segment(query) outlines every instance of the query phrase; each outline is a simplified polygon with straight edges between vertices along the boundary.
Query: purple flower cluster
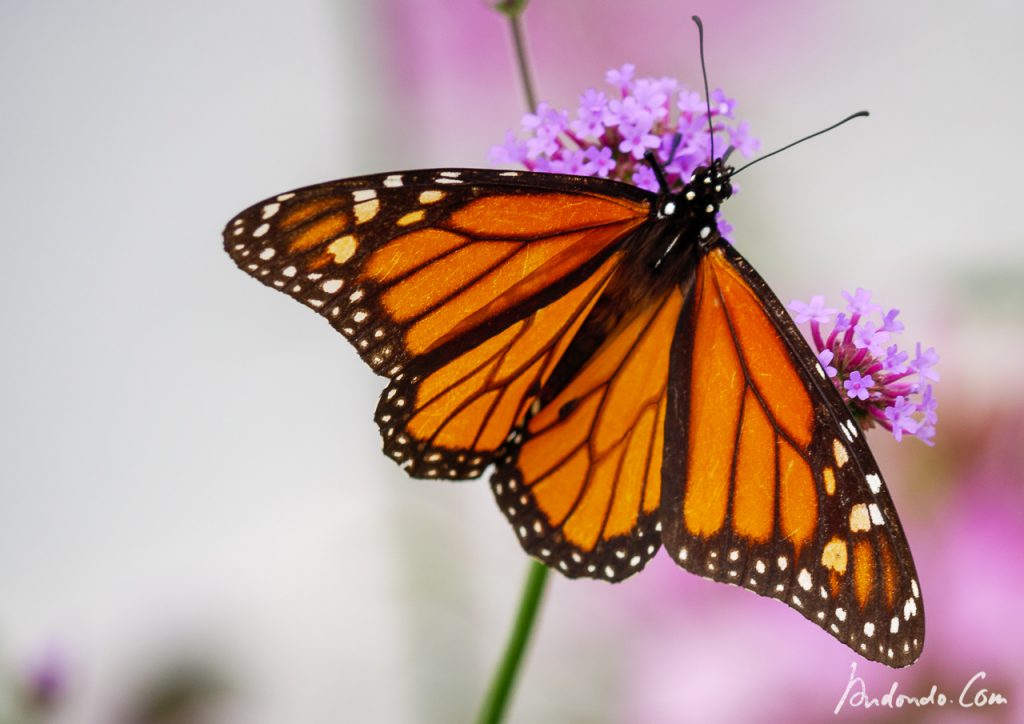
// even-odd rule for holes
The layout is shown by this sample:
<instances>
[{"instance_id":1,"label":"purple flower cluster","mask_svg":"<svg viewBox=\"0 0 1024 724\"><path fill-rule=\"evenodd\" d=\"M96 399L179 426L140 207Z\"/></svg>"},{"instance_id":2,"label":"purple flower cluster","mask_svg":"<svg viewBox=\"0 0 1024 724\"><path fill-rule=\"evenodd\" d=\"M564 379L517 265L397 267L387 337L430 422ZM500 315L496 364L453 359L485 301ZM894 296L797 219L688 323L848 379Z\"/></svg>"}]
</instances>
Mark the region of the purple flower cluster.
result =
<instances>
[{"instance_id":1,"label":"purple flower cluster","mask_svg":"<svg viewBox=\"0 0 1024 724\"><path fill-rule=\"evenodd\" d=\"M491 149L489 159L496 165L519 164L532 171L594 176L628 182L651 191L659 191L657 179L643 157L648 150L653 151L662 164L670 187L680 191L697 167L708 164L711 147L707 104L700 94L691 91L674 78L635 78L635 66L627 64L606 74L605 79L613 88L608 92L588 88L582 95L575 115L571 117L569 111L556 109L544 102L522 118L522 138L510 130L506 132L505 142ZM716 157L721 157L730 145L746 157L753 155L761 144L749 134L749 124L735 121L735 101L716 88L711 94L710 103L715 139L714 148ZM725 237L731 227L720 219L719 230Z\"/></svg>"},{"instance_id":2,"label":"purple flower cluster","mask_svg":"<svg viewBox=\"0 0 1024 724\"><path fill-rule=\"evenodd\" d=\"M824 296L813 296L808 304L794 299L788 306L798 324L810 322L811 334L821 365L864 428L878 424L890 431L899 442L905 434L915 436L932 446L937 418L937 401L933 394L933 383L940 379L934 368L939 359L933 347L926 350L917 342L914 358L890 340L905 327L896 318L900 312L893 308L883 315L881 307L871 302L871 293L859 287L855 293L843 292L847 307L845 313L826 306ZM834 321L832 328L825 337L822 328Z\"/></svg>"}]
</instances>

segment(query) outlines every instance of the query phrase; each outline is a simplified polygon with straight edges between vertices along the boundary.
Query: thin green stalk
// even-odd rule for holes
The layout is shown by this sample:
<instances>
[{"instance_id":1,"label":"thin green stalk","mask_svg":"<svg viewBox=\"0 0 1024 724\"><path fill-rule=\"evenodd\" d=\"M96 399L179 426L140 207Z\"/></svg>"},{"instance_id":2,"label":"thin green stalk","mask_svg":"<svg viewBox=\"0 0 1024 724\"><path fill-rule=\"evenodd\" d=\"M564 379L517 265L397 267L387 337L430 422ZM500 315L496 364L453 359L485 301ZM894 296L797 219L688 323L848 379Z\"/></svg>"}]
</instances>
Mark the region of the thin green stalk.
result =
<instances>
[{"instance_id":1,"label":"thin green stalk","mask_svg":"<svg viewBox=\"0 0 1024 724\"><path fill-rule=\"evenodd\" d=\"M503 720L509 699L516 680L527 644L528 644L546 584L548 573L548 567L536 561L531 561L514 625L504 651L477 719L477 724L496 724Z\"/></svg>"},{"instance_id":2,"label":"thin green stalk","mask_svg":"<svg viewBox=\"0 0 1024 724\"><path fill-rule=\"evenodd\" d=\"M529 0L503 0L495 4L495 9L507 16L509 20L521 83L529 113L533 111L538 107L529 65L521 19L523 13Z\"/></svg>"}]
</instances>

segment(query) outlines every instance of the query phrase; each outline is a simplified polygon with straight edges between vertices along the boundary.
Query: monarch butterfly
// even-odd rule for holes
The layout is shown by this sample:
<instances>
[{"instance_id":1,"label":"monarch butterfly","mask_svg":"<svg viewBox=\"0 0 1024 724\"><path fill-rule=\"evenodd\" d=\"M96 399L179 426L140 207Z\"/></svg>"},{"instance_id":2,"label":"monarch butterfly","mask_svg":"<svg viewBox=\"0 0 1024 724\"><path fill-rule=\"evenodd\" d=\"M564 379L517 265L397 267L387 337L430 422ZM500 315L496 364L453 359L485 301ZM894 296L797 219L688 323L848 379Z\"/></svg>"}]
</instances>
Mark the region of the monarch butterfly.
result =
<instances>
[{"instance_id":1,"label":"monarch butterfly","mask_svg":"<svg viewBox=\"0 0 1024 724\"><path fill-rule=\"evenodd\" d=\"M915 662L923 647L924 615L914 562L881 473L850 412L775 294L740 254L720 236L715 215L732 192L732 170L720 158L699 169L679 193L670 193L656 159L648 159L663 185L659 193L600 178L501 170L437 169L373 175L310 186L266 199L231 219L224 231L225 250L242 270L319 312L352 343L363 360L388 381L375 413L385 452L416 478L472 479L494 466L490 482L497 502L526 552L569 576L620 581L643 568L662 545L677 564L693 573L779 599L864 657L898 668Z\"/></svg>"}]
</instances>

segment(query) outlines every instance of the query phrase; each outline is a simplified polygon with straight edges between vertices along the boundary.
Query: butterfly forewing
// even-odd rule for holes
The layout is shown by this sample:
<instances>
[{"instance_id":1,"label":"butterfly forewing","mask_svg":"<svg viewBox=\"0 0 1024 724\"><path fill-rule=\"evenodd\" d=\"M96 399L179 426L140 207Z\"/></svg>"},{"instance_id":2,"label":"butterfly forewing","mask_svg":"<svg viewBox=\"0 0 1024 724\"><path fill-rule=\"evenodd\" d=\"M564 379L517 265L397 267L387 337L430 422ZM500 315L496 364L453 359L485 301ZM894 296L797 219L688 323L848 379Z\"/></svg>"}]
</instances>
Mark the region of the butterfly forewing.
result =
<instances>
[{"instance_id":1,"label":"butterfly forewing","mask_svg":"<svg viewBox=\"0 0 1024 724\"><path fill-rule=\"evenodd\" d=\"M327 183L282 194L255 205L228 223L224 233L225 248L242 270L318 311L346 336L373 370L391 380L378 405L377 420L385 440L385 451L419 477L464 478L479 475L525 411L613 270L615 248L650 214L650 194L614 181L513 172L454 169L382 174Z\"/></svg>"},{"instance_id":2,"label":"butterfly forewing","mask_svg":"<svg viewBox=\"0 0 1024 724\"><path fill-rule=\"evenodd\" d=\"M741 586L781 600L865 657L898 667L916 661L923 643L924 621L919 586L905 536L876 464L849 411L778 300L744 259L730 247L723 244L714 247L702 258L674 341L665 458L666 493L662 508L663 537L668 553L682 566L698 575Z\"/></svg>"}]
</instances>

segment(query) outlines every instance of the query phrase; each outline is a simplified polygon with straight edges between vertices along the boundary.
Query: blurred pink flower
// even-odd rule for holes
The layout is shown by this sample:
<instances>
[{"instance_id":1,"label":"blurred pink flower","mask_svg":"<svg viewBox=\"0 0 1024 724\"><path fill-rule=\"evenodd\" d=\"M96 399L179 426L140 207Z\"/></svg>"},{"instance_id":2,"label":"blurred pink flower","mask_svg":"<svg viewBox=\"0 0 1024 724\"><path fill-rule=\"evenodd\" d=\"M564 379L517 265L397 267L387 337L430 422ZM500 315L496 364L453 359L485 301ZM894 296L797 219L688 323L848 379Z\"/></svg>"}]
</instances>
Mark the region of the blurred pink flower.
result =
<instances>
[{"instance_id":1,"label":"blurred pink flower","mask_svg":"<svg viewBox=\"0 0 1024 724\"><path fill-rule=\"evenodd\" d=\"M930 527L934 541L923 550L918 563L928 605L929 641L924 652L937 660L966 670L982 668L1015 684L1018 695L1024 695L1024 666L1020 662L1020 652L1024 647L1024 619L1020 614L1020 603L1024 598L1024 566L1020 565L1024 542L1024 449L1019 442L1024 438L1024 404L1006 415L992 414L987 436L964 467L959 483L945 506L942 522Z\"/></svg>"},{"instance_id":2,"label":"blurred pink flower","mask_svg":"<svg viewBox=\"0 0 1024 724\"><path fill-rule=\"evenodd\" d=\"M39 717L56 709L67 695L69 684L69 665L66 655L59 647L51 644L43 649L29 661L22 674L20 684L20 693L26 712L30 712L32 717Z\"/></svg>"}]
</instances>

